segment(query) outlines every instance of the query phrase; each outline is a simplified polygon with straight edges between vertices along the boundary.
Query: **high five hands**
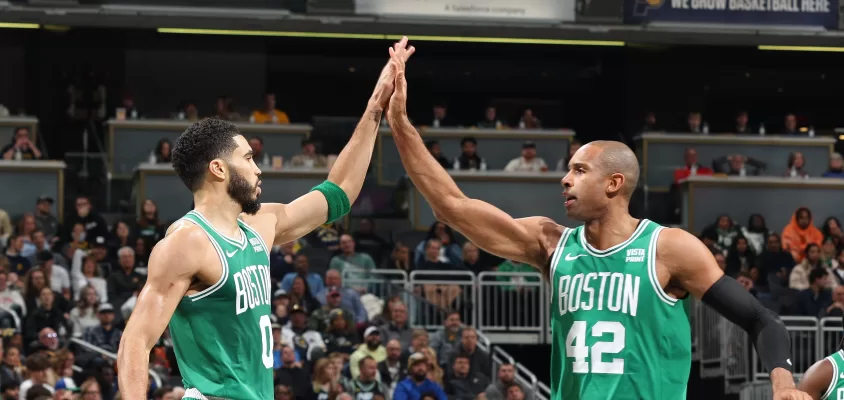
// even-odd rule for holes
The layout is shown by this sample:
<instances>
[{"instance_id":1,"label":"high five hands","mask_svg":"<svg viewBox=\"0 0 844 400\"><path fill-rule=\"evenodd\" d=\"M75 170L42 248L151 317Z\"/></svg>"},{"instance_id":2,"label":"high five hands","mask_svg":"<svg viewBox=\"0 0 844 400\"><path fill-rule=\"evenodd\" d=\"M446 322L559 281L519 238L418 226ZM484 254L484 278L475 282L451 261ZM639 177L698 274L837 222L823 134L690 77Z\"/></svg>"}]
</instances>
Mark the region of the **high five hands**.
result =
<instances>
[{"instance_id":1,"label":"high five hands","mask_svg":"<svg viewBox=\"0 0 844 400\"><path fill-rule=\"evenodd\" d=\"M403 72L406 61L414 54L415 50L414 46L407 47L408 37L403 37L401 40L389 48L390 60L382 71L371 100L374 102L383 110L387 108L394 90L396 75L400 69Z\"/></svg>"}]
</instances>

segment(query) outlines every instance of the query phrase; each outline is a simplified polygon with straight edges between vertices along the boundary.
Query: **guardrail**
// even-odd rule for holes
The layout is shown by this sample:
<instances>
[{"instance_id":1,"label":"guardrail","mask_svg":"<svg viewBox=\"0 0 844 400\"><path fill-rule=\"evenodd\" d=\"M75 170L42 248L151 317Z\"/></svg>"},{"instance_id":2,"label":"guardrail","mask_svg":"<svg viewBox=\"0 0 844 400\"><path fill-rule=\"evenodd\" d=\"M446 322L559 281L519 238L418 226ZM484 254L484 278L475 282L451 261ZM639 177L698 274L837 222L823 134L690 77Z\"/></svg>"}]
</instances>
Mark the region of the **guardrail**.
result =
<instances>
[{"instance_id":1,"label":"guardrail","mask_svg":"<svg viewBox=\"0 0 844 400\"><path fill-rule=\"evenodd\" d=\"M86 348L91 351L93 351L113 360L117 361L117 354L108 351L90 343L80 339L76 338L70 338L69 341L76 344ZM157 373L152 370L148 370L149 375L153 380L158 388L162 387L162 381L160 377Z\"/></svg>"}]
</instances>

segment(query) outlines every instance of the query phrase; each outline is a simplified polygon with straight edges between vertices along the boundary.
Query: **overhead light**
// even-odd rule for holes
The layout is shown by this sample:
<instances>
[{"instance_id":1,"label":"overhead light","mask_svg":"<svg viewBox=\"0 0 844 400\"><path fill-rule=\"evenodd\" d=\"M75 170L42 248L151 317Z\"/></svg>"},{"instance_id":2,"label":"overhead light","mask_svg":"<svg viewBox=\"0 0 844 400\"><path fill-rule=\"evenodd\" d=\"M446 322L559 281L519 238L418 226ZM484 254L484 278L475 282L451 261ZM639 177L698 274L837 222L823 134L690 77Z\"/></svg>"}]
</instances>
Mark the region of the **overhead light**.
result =
<instances>
[{"instance_id":1,"label":"overhead light","mask_svg":"<svg viewBox=\"0 0 844 400\"><path fill-rule=\"evenodd\" d=\"M758 50L777 51L792 51L815 52L844 52L844 47L834 47L812 46L781 46L762 45L758 46Z\"/></svg>"},{"instance_id":2,"label":"overhead light","mask_svg":"<svg viewBox=\"0 0 844 400\"><path fill-rule=\"evenodd\" d=\"M844 135L839 135L838 139L840 140L844 140Z\"/></svg>"},{"instance_id":3,"label":"overhead light","mask_svg":"<svg viewBox=\"0 0 844 400\"><path fill-rule=\"evenodd\" d=\"M21 29L39 29L40 25L39 24L27 23L18 23L0 22L0 28Z\"/></svg>"},{"instance_id":4,"label":"overhead light","mask_svg":"<svg viewBox=\"0 0 844 400\"><path fill-rule=\"evenodd\" d=\"M279 37L321 38L346 39L389 40L400 40L402 35L343 33L319 32L260 31L238 30L197 29L180 28L157 28L158 33L209 35L250 36ZM414 36L408 36L410 40L415 41L455 42L478 43L528 44L563 45L604 46L625 46L625 42L618 41L575 40L553 39L518 38L483 37L463 36Z\"/></svg>"}]
</instances>

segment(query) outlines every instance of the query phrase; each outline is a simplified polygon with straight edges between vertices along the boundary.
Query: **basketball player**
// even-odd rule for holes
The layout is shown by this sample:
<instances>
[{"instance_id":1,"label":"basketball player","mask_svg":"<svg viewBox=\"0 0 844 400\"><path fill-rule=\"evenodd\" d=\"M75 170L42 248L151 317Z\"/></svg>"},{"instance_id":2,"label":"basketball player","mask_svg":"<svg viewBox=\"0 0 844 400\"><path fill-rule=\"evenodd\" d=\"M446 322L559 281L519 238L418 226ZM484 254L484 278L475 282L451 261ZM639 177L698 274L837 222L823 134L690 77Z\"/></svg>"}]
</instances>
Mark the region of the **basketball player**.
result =
<instances>
[{"instance_id":1,"label":"basketball player","mask_svg":"<svg viewBox=\"0 0 844 400\"><path fill-rule=\"evenodd\" d=\"M812 399L817 400L833 399L831 400L844 399L844 339L839 343L839 350L816 363L806 371L798 387L810 395Z\"/></svg>"},{"instance_id":2,"label":"basketball player","mask_svg":"<svg viewBox=\"0 0 844 400\"><path fill-rule=\"evenodd\" d=\"M118 356L119 384L123 400L145 400L149 384L147 376L149 353L168 323L186 390L185 399L239 399L260 400L273 398L273 339L271 331L271 294L268 252L273 244L282 244L301 237L326 222L333 222L346 214L358 195L368 168L380 121L392 91L396 64L391 60L382 72L365 112L345 149L340 154L326 181L290 204L260 203L260 171L253 160L251 147L233 124L217 119L208 119L195 123L180 136L173 148L173 165L177 174L193 193L196 208L171 226L167 235L153 250L149 263L149 275L122 338ZM406 60L415 51L404 39L390 48L395 59Z\"/></svg>"},{"instance_id":3,"label":"basketball player","mask_svg":"<svg viewBox=\"0 0 844 400\"><path fill-rule=\"evenodd\" d=\"M406 172L433 209L435 217L464 234L473 243L495 255L533 265L549 277L552 284L552 400L684 399L691 362L689 321L680 300L691 293L749 332L763 363L770 372L776 399L810 399L795 388L791 368L789 338L783 324L733 279L725 277L710 251L695 237L681 229L668 229L650 221L634 219L628 212L629 200L636 187L639 173L637 158L625 144L608 141L593 142L580 148L569 161L569 172L562 181L567 216L585 222L582 227L566 228L543 216L515 219L490 204L465 196L447 173L427 151L422 140L406 116L407 86L403 61L397 58L396 87L388 109L388 120Z\"/></svg>"}]
</instances>

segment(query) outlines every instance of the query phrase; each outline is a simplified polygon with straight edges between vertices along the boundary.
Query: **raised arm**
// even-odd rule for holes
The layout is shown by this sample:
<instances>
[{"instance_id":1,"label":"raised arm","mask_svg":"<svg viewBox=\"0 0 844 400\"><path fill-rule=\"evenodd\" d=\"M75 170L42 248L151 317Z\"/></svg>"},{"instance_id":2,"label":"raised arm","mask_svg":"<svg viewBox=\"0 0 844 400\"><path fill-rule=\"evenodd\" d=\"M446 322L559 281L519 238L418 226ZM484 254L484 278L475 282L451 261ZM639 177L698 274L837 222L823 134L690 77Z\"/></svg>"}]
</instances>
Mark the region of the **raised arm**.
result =
<instances>
[{"instance_id":1,"label":"raised arm","mask_svg":"<svg viewBox=\"0 0 844 400\"><path fill-rule=\"evenodd\" d=\"M262 205L260 213L271 213L276 215L274 244L281 244L297 239L307 234L326 222L331 217L339 218L335 209L346 198L345 208L347 213L350 205L354 203L359 194L369 166L382 115L392 93L396 67L390 60L382 71L373 93L369 100L365 111L348 143L340 153L326 180L332 184L332 189L339 187L343 192L338 194L341 199L327 198L323 191L312 191L287 204L271 203ZM407 48L407 38L403 38L400 42L395 44L393 48L406 61L415 51L414 47Z\"/></svg>"},{"instance_id":2,"label":"raised arm","mask_svg":"<svg viewBox=\"0 0 844 400\"><path fill-rule=\"evenodd\" d=\"M811 397L795 389L792 367L789 335L780 319L775 316L733 278L727 277L719 267L710 250L700 240L682 229L666 229L660 233L657 245L657 264L666 268L657 270L657 275L664 288L670 282L677 282L682 288L701 300L726 318L746 331L751 338L763 365L770 373L775 400L796 399L810 399Z\"/></svg>"},{"instance_id":3,"label":"raised arm","mask_svg":"<svg viewBox=\"0 0 844 400\"><path fill-rule=\"evenodd\" d=\"M460 232L480 248L501 257L527 263L539 268L543 268L556 245L563 228L550 219L543 217L534 217L515 219L501 210L483 201L469 198L463 193L442 166L431 156L419 134L409 121L406 110L407 92L404 63L394 59L398 67L396 75L396 86L388 110L388 121L405 170L415 186L431 206L436 218Z\"/></svg>"},{"instance_id":4,"label":"raised arm","mask_svg":"<svg viewBox=\"0 0 844 400\"><path fill-rule=\"evenodd\" d=\"M119 385L122 398L128 400L142 400L147 398L149 354L168 324L177 306L189 288L194 277L203 263L212 263L219 260L206 260L202 254L214 254L213 250L196 251L211 244L200 230L192 226L185 226L180 229L176 229L155 247L150 256L147 282L140 294L122 337L118 353Z\"/></svg>"}]
</instances>

